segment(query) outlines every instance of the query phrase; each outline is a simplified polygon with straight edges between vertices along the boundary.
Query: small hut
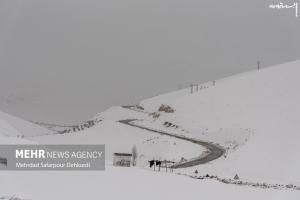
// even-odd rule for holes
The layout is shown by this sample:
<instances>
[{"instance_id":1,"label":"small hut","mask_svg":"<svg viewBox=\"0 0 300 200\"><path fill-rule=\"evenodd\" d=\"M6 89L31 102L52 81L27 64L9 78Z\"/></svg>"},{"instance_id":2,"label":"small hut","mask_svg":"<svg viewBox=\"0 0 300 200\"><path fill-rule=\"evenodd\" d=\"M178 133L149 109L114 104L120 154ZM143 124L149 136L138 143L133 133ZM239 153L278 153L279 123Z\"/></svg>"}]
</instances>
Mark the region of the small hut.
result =
<instances>
[{"instance_id":1,"label":"small hut","mask_svg":"<svg viewBox=\"0 0 300 200\"><path fill-rule=\"evenodd\" d=\"M126 153L114 153L113 156L113 166L119 166L126 167L130 167L131 163L132 154Z\"/></svg>"}]
</instances>

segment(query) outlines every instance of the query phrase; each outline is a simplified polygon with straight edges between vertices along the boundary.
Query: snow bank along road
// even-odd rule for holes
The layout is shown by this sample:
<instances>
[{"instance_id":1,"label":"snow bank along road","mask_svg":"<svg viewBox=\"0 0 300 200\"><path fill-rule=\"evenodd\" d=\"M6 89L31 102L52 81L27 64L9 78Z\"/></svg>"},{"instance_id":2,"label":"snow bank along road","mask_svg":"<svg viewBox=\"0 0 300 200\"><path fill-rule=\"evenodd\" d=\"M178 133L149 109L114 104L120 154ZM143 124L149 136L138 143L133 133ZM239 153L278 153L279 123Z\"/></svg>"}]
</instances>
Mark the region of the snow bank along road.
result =
<instances>
[{"instance_id":1,"label":"snow bank along road","mask_svg":"<svg viewBox=\"0 0 300 200\"><path fill-rule=\"evenodd\" d=\"M132 122L136 120L137 119L128 119L124 120L119 120L120 123L134 127L149 131L168 136L173 137L187 141L206 147L209 152L207 155L194 158L193 159L182 163L178 163L174 165L174 168L183 168L195 166L200 164L204 164L220 157L225 153L225 150L221 147L215 144L199 140L193 138L189 138L181 135L173 134L167 132L156 130L131 123Z\"/></svg>"}]
</instances>

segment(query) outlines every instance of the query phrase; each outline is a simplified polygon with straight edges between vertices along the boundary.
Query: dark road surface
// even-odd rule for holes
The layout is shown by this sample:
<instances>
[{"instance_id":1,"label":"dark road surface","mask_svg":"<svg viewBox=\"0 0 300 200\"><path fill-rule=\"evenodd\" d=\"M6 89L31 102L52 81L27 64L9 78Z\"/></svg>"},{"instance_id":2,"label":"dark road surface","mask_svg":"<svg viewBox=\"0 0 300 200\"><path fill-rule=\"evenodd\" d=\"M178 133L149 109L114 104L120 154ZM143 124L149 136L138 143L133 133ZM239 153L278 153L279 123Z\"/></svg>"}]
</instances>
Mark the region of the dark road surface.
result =
<instances>
[{"instance_id":1,"label":"dark road surface","mask_svg":"<svg viewBox=\"0 0 300 200\"><path fill-rule=\"evenodd\" d=\"M157 130L130 123L132 122L136 120L137 119L128 119L124 120L120 120L119 122L126 125L134 127L153 132L163 135L165 135L179 139L191 142L205 147L210 152L205 156L201 156L194 158L191 160L184 162L175 164L173 168L185 168L194 166L207 163L208 162L212 161L222 156L225 152L225 150L221 147L215 144L199 140L193 138L189 138L181 135L173 134L162 131Z\"/></svg>"}]
</instances>

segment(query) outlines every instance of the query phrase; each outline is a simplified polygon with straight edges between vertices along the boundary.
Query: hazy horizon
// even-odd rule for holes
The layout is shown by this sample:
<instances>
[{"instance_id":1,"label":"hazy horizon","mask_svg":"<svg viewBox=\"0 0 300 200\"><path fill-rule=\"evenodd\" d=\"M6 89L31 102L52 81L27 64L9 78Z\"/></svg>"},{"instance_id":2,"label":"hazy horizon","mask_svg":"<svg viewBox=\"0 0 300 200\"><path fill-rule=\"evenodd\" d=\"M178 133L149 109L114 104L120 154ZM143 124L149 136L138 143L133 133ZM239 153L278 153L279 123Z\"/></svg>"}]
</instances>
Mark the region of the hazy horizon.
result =
<instances>
[{"instance_id":1,"label":"hazy horizon","mask_svg":"<svg viewBox=\"0 0 300 200\"><path fill-rule=\"evenodd\" d=\"M145 98L177 89L179 84L200 83L255 69L258 59L263 67L300 59L300 18L296 18L293 10L275 10L268 8L268 5L277 1L242 1L238 0L220 1L200 1L189 0L183 1L151 0L108 1L80 0L30 0L26 1L2 0L0 6L0 110L31 120L59 123L73 123L87 119L112 106L136 103ZM284 3L290 3L295 1L284 1Z\"/></svg>"}]
</instances>

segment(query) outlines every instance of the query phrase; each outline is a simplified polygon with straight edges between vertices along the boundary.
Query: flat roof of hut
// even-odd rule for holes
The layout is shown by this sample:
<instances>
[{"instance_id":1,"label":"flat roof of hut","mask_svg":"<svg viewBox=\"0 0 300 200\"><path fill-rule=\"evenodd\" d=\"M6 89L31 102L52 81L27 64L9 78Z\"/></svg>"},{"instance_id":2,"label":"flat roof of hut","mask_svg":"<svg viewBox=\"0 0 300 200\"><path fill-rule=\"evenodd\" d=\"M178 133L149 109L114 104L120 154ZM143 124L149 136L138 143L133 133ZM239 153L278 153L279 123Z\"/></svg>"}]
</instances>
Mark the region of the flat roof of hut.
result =
<instances>
[{"instance_id":1,"label":"flat roof of hut","mask_svg":"<svg viewBox=\"0 0 300 200\"><path fill-rule=\"evenodd\" d=\"M132 156L132 154L128 153L114 153L115 156Z\"/></svg>"}]
</instances>

